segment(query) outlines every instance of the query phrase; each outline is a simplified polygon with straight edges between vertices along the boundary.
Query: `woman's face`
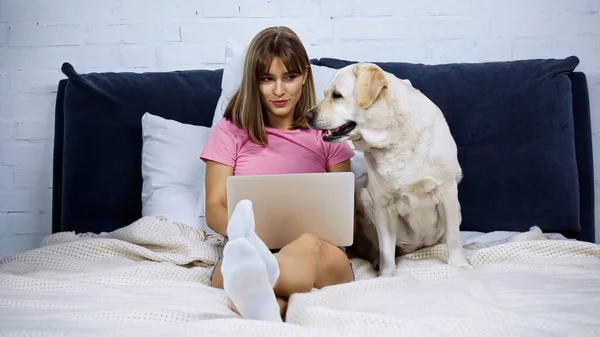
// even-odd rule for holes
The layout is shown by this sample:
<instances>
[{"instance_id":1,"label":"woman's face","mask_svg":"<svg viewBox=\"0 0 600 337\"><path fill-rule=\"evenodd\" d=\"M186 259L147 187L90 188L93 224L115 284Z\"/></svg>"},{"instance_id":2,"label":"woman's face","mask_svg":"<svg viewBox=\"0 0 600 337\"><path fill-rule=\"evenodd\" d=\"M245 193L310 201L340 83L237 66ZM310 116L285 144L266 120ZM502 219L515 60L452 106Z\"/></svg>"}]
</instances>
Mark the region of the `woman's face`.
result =
<instances>
[{"instance_id":1,"label":"woman's face","mask_svg":"<svg viewBox=\"0 0 600 337\"><path fill-rule=\"evenodd\" d=\"M304 74L294 73L289 73L284 64L280 58L274 58L267 72L260 80L259 89L262 103L268 112L269 125L276 127L283 124L290 124L283 127L288 127L293 122L293 114L295 106L301 96L303 84L306 82L306 71Z\"/></svg>"}]
</instances>

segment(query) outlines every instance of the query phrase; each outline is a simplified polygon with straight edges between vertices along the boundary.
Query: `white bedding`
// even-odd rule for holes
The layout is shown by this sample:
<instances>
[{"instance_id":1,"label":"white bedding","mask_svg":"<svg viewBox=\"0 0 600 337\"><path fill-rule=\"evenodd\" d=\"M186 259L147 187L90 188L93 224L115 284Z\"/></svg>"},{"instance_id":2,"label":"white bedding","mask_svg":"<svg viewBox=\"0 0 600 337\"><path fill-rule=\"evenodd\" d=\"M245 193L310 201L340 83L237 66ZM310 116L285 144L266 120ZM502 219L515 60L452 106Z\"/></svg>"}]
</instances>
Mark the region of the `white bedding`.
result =
<instances>
[{"instance_id":1,"label":"white bedding","mask_svg":"<svg viewBox=\"0 0 600 337\"><path fill-rule=\"evenodd\" d=\"M290 300L286 324L275 324L241 319L231 311L224 291L207 286L211 269L221 253L220 237L154 217L146 217L129 226L103 236L60 233L48 236L41 248L7 257L0 264L0 334L27 336L97 336L101 335L146 336L484 336L600 336L600 245L570 240L550 240L535 229L529 232L487 241L489 247L473 250L470 259L475 268L471 270L456 269L440 262L445 253L444 246L432 247L398 259L397 277L377 279L370 266L359 260L352 260L358 281L294 296Z\"/></svg>"}]
</instances>

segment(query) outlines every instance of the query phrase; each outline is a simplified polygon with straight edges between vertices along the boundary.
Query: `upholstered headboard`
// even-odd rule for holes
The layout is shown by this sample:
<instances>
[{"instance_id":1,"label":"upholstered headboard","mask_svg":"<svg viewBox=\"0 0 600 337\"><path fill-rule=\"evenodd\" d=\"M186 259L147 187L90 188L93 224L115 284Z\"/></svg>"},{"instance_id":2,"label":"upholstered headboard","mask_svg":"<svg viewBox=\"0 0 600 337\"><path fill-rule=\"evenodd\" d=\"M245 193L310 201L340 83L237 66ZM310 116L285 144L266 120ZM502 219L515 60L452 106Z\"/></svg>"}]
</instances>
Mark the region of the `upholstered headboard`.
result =
<instances>
[{"instance_id":1,"label":"upholstered headboard","mask_svg":"<svg viewBox=\"0 0 600 337\"><path fill-rule=\"evenodd\" d=\"M141 120L143 113L150 112L165 118L177 120L183 123L210 127L215 107L220 94L220 83L223 70L203 70L157 73L99 73L79 75L70 64L64 63L62 70L69 80L60 80L56 107L53 176L53 231L98 232L114 230L129 224L141 217L141 194L142 185L141 166L142 137Z\"/></svg>"},{"instance_id":2,"label":"upholstered headboard","mask_svg":"<svg viewBox=\"0 0 600 337\"><path fill-rule=\"evenodd\" d=\"M393 62L377 63L384 69L401 78L406 78L440 107L447 120L458 147L458 155L465 176L458 188L463 218L461 229L488 232L493 230L524 231L536 225L546 232L559 232L569 237L594 241L594 184L589 102L586 78L584 73L574 71L580 61L576 56L563 59L544 59L481 63L428 65ZM325 58L319 60L319 65L335 68L339 68L354 62Z\"/></svg>"},{"instance_id":3,"label":"upholstered headboard","mask_svg":"<svg viewBox=\"0 0 600 337\"><path fill-rule=\"evenodd\" d=\"M379 63L384 69L410 81L442 108L459 147L459 158L466 177L458 188L464 218L461 229L487 232L496 230L525 231L535 225L548 232L559 232L569 237L589 241L594 241L594 186L589 103L586 76L574 70L579 61L575 56L561 60L534 60L469 64L426 65L402 63ZM141 216L141 117L146 112L188 124L210 126L220 92L222 69L150 73L101 73L79 74L66 62L61 69L68 78L59 82L55 118L53 205L53 231L97 232L110 231L130 224ZM315 64L336 68L353 62L334 59L312 60Z\"/></svg>"}]
</instances>

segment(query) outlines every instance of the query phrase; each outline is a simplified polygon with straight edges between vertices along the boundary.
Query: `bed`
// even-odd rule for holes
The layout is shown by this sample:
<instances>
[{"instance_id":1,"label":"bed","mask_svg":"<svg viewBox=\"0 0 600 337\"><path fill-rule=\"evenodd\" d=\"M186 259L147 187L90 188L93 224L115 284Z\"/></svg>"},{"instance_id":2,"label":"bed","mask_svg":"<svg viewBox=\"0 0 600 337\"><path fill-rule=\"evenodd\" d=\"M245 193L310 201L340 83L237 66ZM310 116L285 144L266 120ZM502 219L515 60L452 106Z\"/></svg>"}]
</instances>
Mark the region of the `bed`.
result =
<instances>
[{"instance_id":1,"label":"bed","mask_svg":"<svg viewBox=\"0 0 600 337\"><path fill-rule=\"evenodd\" d=\"M577 71L578 57L469 64L422 65L397 62L377 63L386 70L408 80L443 109L459 148L459 159L466 175L459 191L463 214L462 234L473 270L456 269L444 263L446 251L441 244L398 258L396 276L380 279L366 261L352 259L357 281L291 297L285 324L243 320L230 310L224 291L208 287L210 271L222 252L223 238L207 229L203 217L203 170L197 159L198 149L235 85L244 49L228 40L225 68L151 73L78 73L69 62L61 67L67 78L59 82L56 100L52 232L37 249L9 256L0 262L0 331L3 335L36 336L96 336L100 335L151 336L600 336L600 245L594 243L594 186L589 101L585 74ZM334 70L355 61L326 58L311 59L318 91ZM359 185L362 174L358 152L352 164Z\"/></svg>"}]
</instances>

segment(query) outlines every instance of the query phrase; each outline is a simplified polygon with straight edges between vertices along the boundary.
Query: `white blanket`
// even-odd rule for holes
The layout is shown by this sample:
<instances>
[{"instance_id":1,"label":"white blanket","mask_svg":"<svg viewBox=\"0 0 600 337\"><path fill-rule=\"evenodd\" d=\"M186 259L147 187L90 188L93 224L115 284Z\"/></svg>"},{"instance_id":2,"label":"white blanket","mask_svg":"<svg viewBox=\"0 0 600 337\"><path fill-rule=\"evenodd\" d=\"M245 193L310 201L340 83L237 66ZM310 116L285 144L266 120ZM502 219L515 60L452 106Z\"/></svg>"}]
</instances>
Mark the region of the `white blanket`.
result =
<instances>
[{"instance_id":1,"label":"white blanket","mask_svg":"<svg viewBox=\"0 0 600 337\"><path fill-rule=\"evenodd\" d=\"M0 335L39 336L98 336L102 335L141 336L473 336L600 336L600 245L570 240L548 240L536 230L517 235L503 243L474 250L469 258L475 269L461 270L444 264L445 248L439 245L398 259L397 276L389 278L376 278L370 266L363 261L352 260L358 281L292 296L285 323L277 324L241 319L229 309L229 302L223 291L207 285L212 267L222 252L220 236L203 232L156 217L145 217L129 226L103 236L59 233L47 237L40 248L5 258L0 264Z\"/></svg>"}]
</instances>

